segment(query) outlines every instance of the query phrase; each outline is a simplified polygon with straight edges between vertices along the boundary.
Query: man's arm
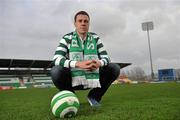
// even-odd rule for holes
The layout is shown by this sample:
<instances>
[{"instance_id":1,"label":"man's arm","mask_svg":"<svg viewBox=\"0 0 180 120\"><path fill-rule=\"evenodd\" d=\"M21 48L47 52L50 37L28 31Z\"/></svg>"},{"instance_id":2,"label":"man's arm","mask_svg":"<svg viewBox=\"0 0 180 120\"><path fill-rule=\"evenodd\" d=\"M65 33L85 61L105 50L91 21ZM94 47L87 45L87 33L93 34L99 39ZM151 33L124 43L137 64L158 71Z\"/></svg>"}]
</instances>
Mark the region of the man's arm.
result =
<instances>
[{"instance_id":1,"label":"man's arm","mask_svg":"<svg viewBox=\"0 0 180 120\"><path fill-rule=\"evenodd\" d=\"M107 65L110 61L110 59L107 53L107 51L106 51L104 46L100 38L98 36L97 39L97 46L98 56L100 60L98 61L102 64L100 65L103 66Z\"/></svg>"},{"instance_id":2,"label":"man's arm","mask_svg":"<svg viewBox=\"0 0 180 120\"><path fill-rule=\"evenodd\" d=\"M72 38L72 35L71 34L67 34L69 35L65 35L59 42L59 43L58 47L56 49L53 60L55 65L59 65L63 67L69 68L71 67L75 67L76 61L69 60L67 57L68 51L68 41L71 36Z\"/></svg>"}]
</instances>

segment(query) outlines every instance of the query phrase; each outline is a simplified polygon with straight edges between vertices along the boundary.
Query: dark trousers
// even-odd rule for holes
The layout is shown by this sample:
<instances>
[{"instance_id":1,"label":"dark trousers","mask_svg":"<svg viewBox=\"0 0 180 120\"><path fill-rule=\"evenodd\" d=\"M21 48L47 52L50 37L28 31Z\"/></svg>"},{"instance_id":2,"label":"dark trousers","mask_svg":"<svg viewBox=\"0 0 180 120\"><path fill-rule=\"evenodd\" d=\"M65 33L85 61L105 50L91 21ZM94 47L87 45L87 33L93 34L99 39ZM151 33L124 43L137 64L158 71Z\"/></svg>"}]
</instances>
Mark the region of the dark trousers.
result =
<instances>
[{"instance_id":1,"label":"dark trousers","mask_svg":"<svg viewBox=\"0 0 180 120\"><path fill-rule=\"evenodd\" d=\"M120 69L119 65L112 63L110 63L106 66L100 67L99 71L100 75L100 80L101 88L95 88L91 89L88 95L88 96L93 98L97 100L98 101L100 101L102 97L105 93L113 81L116 80L120 73ZM65 68L60 66L54 66L51 70L51 75L54 85L60 90L68 90L74 92L74 90L79 90L83 89L83 86L79 85L81 86L72 87L72 83L71 70L69 68Z\"/></svg>"}]
</instances>

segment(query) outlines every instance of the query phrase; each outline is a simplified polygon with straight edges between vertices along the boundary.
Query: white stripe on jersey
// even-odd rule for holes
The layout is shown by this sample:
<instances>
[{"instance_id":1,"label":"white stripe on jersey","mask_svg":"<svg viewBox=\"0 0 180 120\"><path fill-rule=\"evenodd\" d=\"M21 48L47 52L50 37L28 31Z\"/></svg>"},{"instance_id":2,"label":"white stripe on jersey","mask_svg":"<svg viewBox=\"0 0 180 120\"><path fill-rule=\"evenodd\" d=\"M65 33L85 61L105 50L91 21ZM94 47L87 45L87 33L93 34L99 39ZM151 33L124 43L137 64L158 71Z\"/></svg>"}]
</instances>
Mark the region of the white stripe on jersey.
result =
<instances>
[{"instance_id":1,"label":"white stripe on jersey","mask_svg":"<svg viewBox=\"0 0 180 120\"><path fill-rule=\"evenodd\" d=\"M60 61L62 58L58 57L55 61L55 65L59 65Z\"/></svg>"},{"instance_id":2,"label":"white stripe on jersey","mask_svg":"<svg viewBox=\"0 0 180 120\"><path fill-rule=\"evenodd\" d=\"M72 39L72 35L67 35L65 36L63 37L65 38Z\"/></svg>"},{"instance_id":3,"label":"white stripe on jersey","mask_svg":"<svg viewBox=\"0 0 180 120\"><path fill-rule=\"evenodd\" d=\"M65 67L69 68L69 64L70 60L66 60L64 63L64 67Z\"/></svg>"},{"instance_id":4,"label":"white stripe on jersey","mask_svg":"<svg viewBox=\"0 0 180 120\"><path fill-rule=\"evenodd\" d=\"M98 49L99 53L101 53L101 52L106 50L104 49L106 48L102 47Z\"/></svg>"},{"instance_id":5,"label":"white stripe on jersey","mask_svg":"<svg viewBox=\"0 0 180 120\"><path fill-rule=\"evenodd\" d=\"M60 58L64 58L64 56L60 55L56 55L53 57L53 61L54 60L59 57Z\"/></svg>"},{"instance_id":6,"label":"white stripe on jersey","mask_svg":"<svg viewBox=\"0 0 180 120\"><path fill-rule=\"evenodd\" d=\"M56 51L62 51L67 52L67 49L63 47L57 47Z\"/></svg>"},{"instance_id":7,"label":"white stripe on jersey","mask_svg":"<svg viewBox=\"0 0 180 120\"><path fill-rule=\"evenodd\" d=\"M62 39L58 42L61 43L67 46L67 43L65 39Z\"/></svg>"}]
</instances>

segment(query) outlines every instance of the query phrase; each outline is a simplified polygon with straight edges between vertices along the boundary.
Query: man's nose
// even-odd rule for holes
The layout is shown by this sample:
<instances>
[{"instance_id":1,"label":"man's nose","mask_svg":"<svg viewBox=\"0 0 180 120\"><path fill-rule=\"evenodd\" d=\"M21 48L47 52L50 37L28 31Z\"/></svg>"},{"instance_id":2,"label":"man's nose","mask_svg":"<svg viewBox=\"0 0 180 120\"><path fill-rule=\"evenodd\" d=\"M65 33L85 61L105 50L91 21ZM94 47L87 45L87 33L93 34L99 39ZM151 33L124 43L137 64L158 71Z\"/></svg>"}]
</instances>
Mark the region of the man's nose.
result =
<instances>
[{"instance_id":1,"label":"man's nose","mask_svg":"<svg viewBox=\"0 0 180 120\"><path fill-rule=\"evenodd\" d=\"M87 24L84 22L82 22L81 25L85 26Z\"/></svg>"}]
</instances>

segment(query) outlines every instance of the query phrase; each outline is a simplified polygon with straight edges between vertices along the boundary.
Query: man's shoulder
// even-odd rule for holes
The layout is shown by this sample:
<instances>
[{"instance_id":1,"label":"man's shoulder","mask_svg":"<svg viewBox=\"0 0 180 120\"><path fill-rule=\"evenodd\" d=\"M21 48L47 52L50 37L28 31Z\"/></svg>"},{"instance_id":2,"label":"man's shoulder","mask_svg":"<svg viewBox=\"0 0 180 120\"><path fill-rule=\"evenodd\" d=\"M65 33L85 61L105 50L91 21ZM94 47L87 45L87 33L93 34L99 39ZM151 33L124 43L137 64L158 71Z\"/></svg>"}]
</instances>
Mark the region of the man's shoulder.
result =
<instances>
[{"instance_id":1,"label":"man's shoulder","mask_svg":"<svg viewBox=\"0 0 180 120\"><path fill-rule=\"evenodd\" d=\"M65 34L63 37L63 38L67 43L71 43L72 35L73 37L73 32L72 32Z\"/></svg>"},{"instance_id":2,"label":"man's shoulder","mask_svg":"<svg viewBox=\"0 0 180 120\"><path fill-rule=\"evenodd\" d=\"M67 38L72 37L73 33L74 32L71 32L66 34L62 37L64 38Z\"/></svg>"},{"instance_id":3,"label":"man's shoulder","mask_svg":"<svg viewBox=\"0 0 180 120\"><path fill-rule=\"evenodd\" d=\"M94 37L94 38L99 39L99 37L96 33L92 32L90 32L88 33Z\"/></svg>"},{"instance_id":4,"label":"man's shoulder","mask_svg":"<svg viewBox=\"0 0 180 120\"><path fill-rule=\"evenodd\" d=\"M93 32L89 32L90 35L97 35L97 34Z\"/></svg>"}]
</instances>

